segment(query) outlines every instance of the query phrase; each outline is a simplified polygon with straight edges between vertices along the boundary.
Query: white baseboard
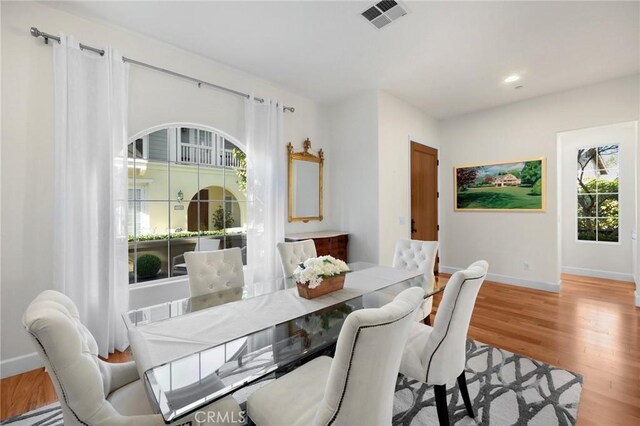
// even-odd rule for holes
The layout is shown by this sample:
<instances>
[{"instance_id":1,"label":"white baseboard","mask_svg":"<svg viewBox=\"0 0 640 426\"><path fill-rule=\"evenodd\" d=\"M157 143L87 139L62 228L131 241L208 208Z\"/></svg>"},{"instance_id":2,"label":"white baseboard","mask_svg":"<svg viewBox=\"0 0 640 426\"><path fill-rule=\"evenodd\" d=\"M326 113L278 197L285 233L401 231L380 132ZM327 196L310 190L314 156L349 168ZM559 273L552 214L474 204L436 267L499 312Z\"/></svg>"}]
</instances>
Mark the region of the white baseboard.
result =
<instances>
[{"instance_id":1,"label":"white baseboard","mask_svg":"<svg viewBox=\"0 0 640 426\"><path fill-rule=\"evenodd\" d=\"M3 378L9 377L32 370L43 367L43 364L40 357L36 352L0 361L0 378L5 379Z\"/></svg>"},{"instance_id":2,"label":"white baseboard","mask_svg":"<svg viewBox=\"0 0 640 426\"><path fill-rule=\"evenodd\" d=\"M640 295L637 290L636 292L635 290L635 305L636 307L640 307Z\"/></svg>"},{"instance_id":3,"label":"white baseboard","mask_svg":"<svg viewBox=\"0 0 640 426\"><path fill-rule=\"evenodd\" d=\"M505 284L513 285L533 289L559 293L561 289L561 281L557 283L552 283L530 280L498 274L490 273L487 276L487 280ZM439 268L441 272L452 274L464 268L459 268L444 266L440 266Z\"/></svg>"},{"instance_id":4,"label":"white baseboard","mask_svg":"<svg viewBox=\"0 0 640 426\"><path fill-rule=\"evenodd\" d=\"M562 268L562 273L592 277L616 280L633 282L634 280L632 274L608 271L574 267L564 266Z\"/></svg>"}]
</instances>

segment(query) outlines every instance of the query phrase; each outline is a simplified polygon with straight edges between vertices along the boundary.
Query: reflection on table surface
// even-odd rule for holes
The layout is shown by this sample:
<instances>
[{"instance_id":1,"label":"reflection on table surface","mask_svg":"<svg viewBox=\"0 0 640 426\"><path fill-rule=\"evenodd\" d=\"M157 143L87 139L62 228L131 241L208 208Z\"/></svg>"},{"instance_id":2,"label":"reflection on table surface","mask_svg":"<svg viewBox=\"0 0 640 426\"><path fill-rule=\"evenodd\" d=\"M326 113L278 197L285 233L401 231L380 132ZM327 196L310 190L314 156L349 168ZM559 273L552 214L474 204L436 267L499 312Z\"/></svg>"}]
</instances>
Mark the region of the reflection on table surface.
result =
<instances>
[{"instance_id":1,"label":"reflection on table surface","mask_svg":"<svg viewBox=\"0 0 640 426\"><path fill-rule=\"evenodd\" d=\"M228 288L216 291L208 294L195 297L190 297L129 311L124 316L125 322L128 328L141 326L147 324L211 308L225 304L290 288L295 287L295 281L290 278L282 278L271 281L253 284L250 286Z\"/></svg>"},{"instance_id":2,"label":"reflection on table surface","mask_svg":"<svg viewBox=\"0 0 640 426\"><path fill-rule=\"evenodd\" d=\"M336 342L344 321L351 312L365 308L377 308L389 302L398 294L409 287L421 287L425 289L425 296L429 297L443 290L446 284L438 281L429 282L421 275L313 312L192 354L145 371L145 384L149 393L153 397L165 420L172 421L254 382L286 367L331 348ZM162 311L169 319L172 314L178 315L202 309L208 309L233 300L237 301L247 297L241 289L228 289L219 293L163 304L153 308L178 310L173 312ZM283 289L296 284L282 280Z\"/></svg>"}]
</instances>

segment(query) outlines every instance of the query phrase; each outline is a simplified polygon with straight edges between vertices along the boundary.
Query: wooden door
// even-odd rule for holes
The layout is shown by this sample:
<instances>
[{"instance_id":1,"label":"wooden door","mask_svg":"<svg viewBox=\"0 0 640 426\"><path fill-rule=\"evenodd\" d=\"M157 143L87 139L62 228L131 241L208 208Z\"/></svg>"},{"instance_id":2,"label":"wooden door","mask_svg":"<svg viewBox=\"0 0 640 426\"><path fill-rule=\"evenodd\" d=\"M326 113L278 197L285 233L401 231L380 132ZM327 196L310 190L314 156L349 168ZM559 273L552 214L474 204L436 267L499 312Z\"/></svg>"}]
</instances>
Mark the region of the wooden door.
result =
<instances>
[{"instance_id":1,"label":"wooden door","mask_svg":"<svg viewBox=\"0 0 640 426\"><path fill-rule=\"evenodd\" d=\"M209 224L209 193L208 189L203 189L193 197L188 206L187 219L188 231L208 230ZM198 202L198 194L199 198L200 202Z\"/></svg>"},{"instance_id":2,"label":"wooden door","mask_svg":"<svg viewBox=\"0 0 640 426\"><path fill-rule=\"evenodd\" d=\"M411 239L427 241L438 241L438 233L439 229L438 220L438 199L439 195L438 190L438 150L415 142L411 142ZM435 271L438 272L438 257L436 261Z\"/></svg>"}]
</instances>

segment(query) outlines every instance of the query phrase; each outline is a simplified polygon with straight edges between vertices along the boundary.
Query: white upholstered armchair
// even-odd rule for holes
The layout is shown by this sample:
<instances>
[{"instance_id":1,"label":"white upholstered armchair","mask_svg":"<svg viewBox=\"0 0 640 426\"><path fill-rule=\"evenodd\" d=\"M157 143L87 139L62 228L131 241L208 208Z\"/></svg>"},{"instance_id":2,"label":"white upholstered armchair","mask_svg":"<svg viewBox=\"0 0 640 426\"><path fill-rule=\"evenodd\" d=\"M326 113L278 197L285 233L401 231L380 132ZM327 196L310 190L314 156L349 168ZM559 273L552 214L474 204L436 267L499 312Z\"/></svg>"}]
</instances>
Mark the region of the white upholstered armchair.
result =
<instances>
[{"instance_id":1,"label":"white upholstered armchair","mask_svg":"<svg viewBox=\"0 0 640 426\"><path fill-rule=\"evenodd\" d=\"M315 244L313 240L303 240L305 241L282 243L278 243L277 246L281 261L284 275L287 278L292 276L297 266L303 262L310 258L316 257L317 255Z\"/></svg>"},{"instance_id":2,"label":"white upholstered armchair","mask_svg":"<svg viewBox=\"0 0 640 426\"><path fill-rule=\"evenodd\" d=\"M23 323L37 350L53 383L62 408L65 426L80 425L105 426L132 425L165 425L162 416L154 413L145 392L134 362L118 363L108 363L98 358L96 341L89 331L80 321L77 308L71 300L63 294L52 290L41 292L28 307L23 317ZM226 398L206 407L203 411L214 411L229 412L229 419L233 414L237 420L240 410L238 404L231 398ZM185 418L175 424L185 423L194 418Z\"/></svg>"},{"instance_id":3,"label":"white upholstered armchair","mask_svg":"<svg viewBox=\"0 0 640 426\"><path fill-rule=\"evenodd\" d=\"M398 240L396 243L392 267L405 270L423 272L427 286L433 286L435 282L434 270L438 248L438 241ZM433 302L433 298L430 297L425 299L422 309L422 318L426 324L431 324L430 318Z\"/></svg>"},{"instance_id":4,"label":"white upholstered armchair","mask_svg":"<svg viewBox=\"0 0 640 426\"><path fill-rule=\"evenodd\" d=\"M241 248L231 248L229 249L204 252L187 252L184 254L187 267L191 298L194 297L233 287L244 287L244 278Z\"/></svg>"},{"instance_id":5,"label":"white upholstered armchair","mask_svg":"<svg viewBox=\"0 0 640 426\"><path fill-rule=\"evenodd\" d=\"M334 358L322 356L315 359L269 384L250 395L247 401L248 416L259 426L272 425L276 426L287 425L390 425L392 420L393 400L401 354L406 343L408 330L416 320L417 311L424 297L423 289L412 288L404 291L390 303L378 309L363 309L351 313L344 322L338 340Z\"/></svg>"},{"instance_id":6,"label":"white upholstered armchair","mask_svg":"<svg viewBox=\"0 0 640 426\"><path fill-rule=\"evenodd\" d=\"M469 415L474 418L473 408L468 394L464 370L466 361L466 342L468 329L477 295L488 271L487 261L478 261L469 266L466 270L458 271L452 275L445 288L443 297L437 310L434 327L418 323L413 324L403 356L400 371L404 375L434 386L438 416L441 425L448 425L448 413L446 397L446 385L457 379L461 394Z\"/></svg>"}]
</instances>

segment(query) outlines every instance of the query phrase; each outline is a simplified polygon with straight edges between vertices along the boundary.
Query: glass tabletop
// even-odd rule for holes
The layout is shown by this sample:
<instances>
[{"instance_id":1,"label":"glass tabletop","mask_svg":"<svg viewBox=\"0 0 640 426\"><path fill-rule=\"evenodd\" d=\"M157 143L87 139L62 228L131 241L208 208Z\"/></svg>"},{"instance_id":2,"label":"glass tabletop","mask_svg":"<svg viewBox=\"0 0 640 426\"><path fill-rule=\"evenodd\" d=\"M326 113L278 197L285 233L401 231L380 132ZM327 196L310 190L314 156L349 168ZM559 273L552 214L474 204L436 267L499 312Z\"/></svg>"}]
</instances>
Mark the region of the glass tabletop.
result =
<instances>
[{"instance_id":1,"label":"glass tabletop","mask_svg":"<svg viewBox=\"0 0 640 426\"><path fill-rule=\"evenodd\" d=\"M252 284L251 286L237 287L232 287L199 296L185 298L129 311L123 315L125 323L128 328L136 327L188 314L226 304L294 287L296 284L292 278L280 278L271 281Z\"/></svg>"},{"instance_id":2,"label":"glass tabletop","mask_svg":"<svg viewBox=\"0 0 640 426\"><path fill-rule=\"evenodd\" d=\"M211 308L225 304L260 296L282 290L295 287L297 282L292 278L278 278L273 280L257 282L243 287L233 287L200 296L184 298L141 308L129 311L123 314L124 321L128 329L153 323ZM348 265L352 272L368 269L378 265L366 262L355 262Z\"/></svg>"},{"instance_id":3,"label":"glass tabletop","mask_svg":"<svg viewBox=\"0 0 640 426\"><path fill-rule=\"evenodd\" d=\"M206 349L147 370L143 376L146 389L167 424L238 390L304 359L329 349L336 343L342 324L350 312L365 308L376 308L390 302L397 294L410 287L424 287L426 298L444 290L446 283L438 280L430 283L421 275L380 289L278 324L213 347ZM216 296L208 295L213 301L209 299L201 305L197 302L206 299L190 298L164 305L165 318L202 308L215 306ZM219 300L235 297L242 298L241 290L227 291ZM282 280L283 287L292 283ZM138 320L148 321L146 317Z\"/></svg>"}]
</instances>

